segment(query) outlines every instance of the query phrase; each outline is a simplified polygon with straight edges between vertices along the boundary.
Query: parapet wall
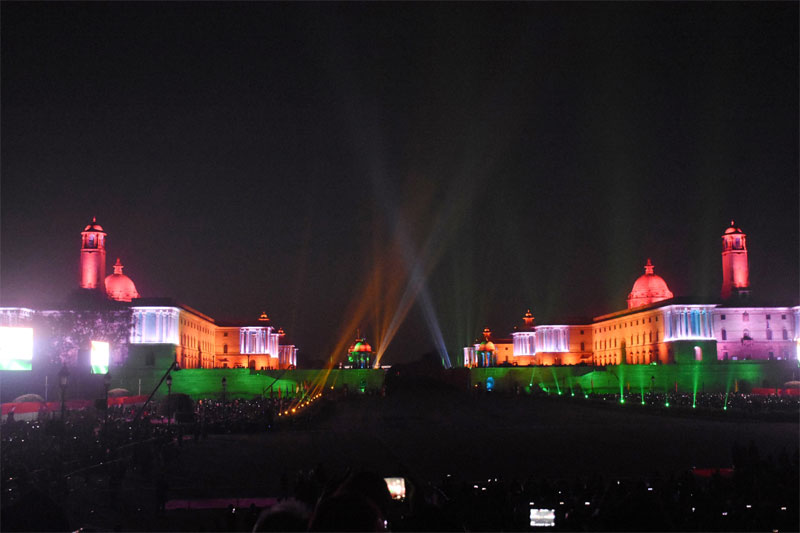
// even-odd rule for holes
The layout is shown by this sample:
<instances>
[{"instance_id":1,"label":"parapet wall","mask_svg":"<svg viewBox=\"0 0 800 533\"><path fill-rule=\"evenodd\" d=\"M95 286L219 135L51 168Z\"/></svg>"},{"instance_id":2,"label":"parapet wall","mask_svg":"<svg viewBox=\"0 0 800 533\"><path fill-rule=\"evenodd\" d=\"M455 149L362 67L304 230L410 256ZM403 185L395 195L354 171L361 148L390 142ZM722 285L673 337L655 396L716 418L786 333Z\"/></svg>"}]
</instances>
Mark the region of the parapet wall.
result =
<instances>
[{"instance_id":1,"label":"parapet wall","mask_svg":"<svg viewBox=\"0 0 800 533\"><path fill-rule=\"evenodd\" d=\"M797 380L800 375L797 363L789 361L731 361L707 363L690 363L666 365L620 365L596 368L589 366L472 368L470 374L472 388L486 389L488 378L492 378L494 391L513 391L518 386L522 392L541 390L553 393L591 392L604 393L635 392L640 391L649 392L652 387L655 392L675 391L682 392L746 392L754 388L770 388L781 387L785 382Z\"/></svg>"}]
</instances>

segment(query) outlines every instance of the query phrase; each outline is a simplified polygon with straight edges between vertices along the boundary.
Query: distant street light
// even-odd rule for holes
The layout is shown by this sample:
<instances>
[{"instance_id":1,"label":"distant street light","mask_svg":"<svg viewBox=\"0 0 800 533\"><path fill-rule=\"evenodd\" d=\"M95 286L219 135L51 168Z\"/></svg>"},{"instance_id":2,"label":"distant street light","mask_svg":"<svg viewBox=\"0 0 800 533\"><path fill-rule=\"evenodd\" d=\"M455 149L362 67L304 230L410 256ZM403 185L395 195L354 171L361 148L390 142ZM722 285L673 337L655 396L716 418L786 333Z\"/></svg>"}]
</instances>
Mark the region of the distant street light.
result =
<instances>
[{"instance_id":1,"label":"distant street light","mask_svg":"<svg viewBox=\"0 0 800 533\"><path fill-rule=\"evenodd\" d=\"M107 372L104 376L105 401L105 409L103 430L105 434L108 421L108 403L109 391L111 380L110 372Z\"/></svg>"},{"instance_id":2,"label":"distant street light","mask_svg":"<svg viewBox=\"0 0 800 533\"><path fill-rule=\"evenodd\" d=\"M61 391L61 419L63 423L65 420L65 399L66 389L68 382L70 373L65 363L61 369L58 374L59 378L59 382Z\"/></svg>"},{"instance_id":3,"label":"distant street light","mask_svg":"<svg viewBox=\"0 0 800 533\"><path fill-rule=\"evenodd\" d=\"M170 373L166 378L166 382L168 389L168 403L167 407L168 415L168 426L171 426L172 411L171 406L171 393L172 381L173 379Z\"/></svg>"}]
</instances>

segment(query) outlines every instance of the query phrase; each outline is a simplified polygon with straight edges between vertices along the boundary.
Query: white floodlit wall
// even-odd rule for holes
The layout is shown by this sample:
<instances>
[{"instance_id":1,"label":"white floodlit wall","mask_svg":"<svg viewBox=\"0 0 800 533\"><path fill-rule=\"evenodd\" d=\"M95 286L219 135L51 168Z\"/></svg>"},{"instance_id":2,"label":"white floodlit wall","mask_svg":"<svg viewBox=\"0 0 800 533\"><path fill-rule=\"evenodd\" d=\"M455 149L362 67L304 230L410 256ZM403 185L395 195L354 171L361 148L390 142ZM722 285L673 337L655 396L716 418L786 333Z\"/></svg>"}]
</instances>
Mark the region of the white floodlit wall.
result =
<instances>
[{"instance_id":1,"label":"white floodlit wall","mask_svg":"<svg viewBox=\"0 0 800 533\"><path fill-rule=\"evenodd\" d=\"M279 348L279 365L284 368L288 366L292 366L296 367L297 363L297 348L293 345L280 345Z\"/></svg>"},{"instance_id":2,"label":"white floodlit wall","mask_svg":"<svg viewBox=\"0 0 800 533\"><path fill-rule=\"evenodd\" d=\"M662 308L664 324L664 342L680 340L715 340L712 317L713 305L695 305L691 306L669 306Z\"/></svg>"},{"instance_id":3,"label":"white floodlit wall","mask_svg":"<svg viewBox=\"0 0 800 533\"><path fill-rule=\"evenodd\" d=\"M548 325L546 326L537 326L534 331L518 332L512 333L514 356L533 356L540 352L549 353L569 352L570 337L569 326L559 325Z\"/></svg>"},{"instance_id":4,"label":"white floodlit wall","mask_svg":"<svg viewBox=\"0 0 800 533\"><path fill-rule=\"evenodd\" d=\"M32 317L34 313L34 310L26 308L12 307L7 307L3 308L0 308L0 326L15 327L27 323Z\"/></svg>"},{"instance_id":5,"label":"white floodlit wall","mask_svg":"<svg viewBox=\"0 0 800 533\"><path fill-rule=\"evenodd\" d=\"M273 357L279 356L279 334L274 332L270 325L265 327L244 327L240 328L240 354L269 354Z\"/></svg>"},{"instance_id":6,"label":"white floodlit wall","mask_svg":"<svg viewBox=\"0 0 800 533\"><path fill-rule=\"evenodd\" d=\"M475 346L464 347L464 359L463 366L470 366L477 365L477 352Z\"/></svg>"},{"instance_id":7,"label":"white floodlit wall","mask_svg":"<svg viewBox=\"0 0 800 533\"><path fill-rule=\"evenodd\" d=\"M547 326L538 326L535 330L536 337L535 342L535 351L548 353L559 352L569 352L569 326Z\"/></svg>"},{"instance_id":8,"label":"white floodlit wall","mask_svg":"<svg viewBox=\"0 0 800 533\"><path fill-rule=\"evenodd\" d=\"M516 332L512 333L513 345L513 356L531 356L535 355L535 333L532 331L528 331L524 332Z\"/></svg>"},{"instance_id":9,"label":"white floodlit wall","mask_svg":"<svg viewBox=\"0 0 800 533\"><path fill-rule=\"evenodd\" d=\"M151 343L179 345L179 308L173 307L132 307L133 319L133 324L129 343L136 344L146 344Z\"/></svg>"}]
</instances>

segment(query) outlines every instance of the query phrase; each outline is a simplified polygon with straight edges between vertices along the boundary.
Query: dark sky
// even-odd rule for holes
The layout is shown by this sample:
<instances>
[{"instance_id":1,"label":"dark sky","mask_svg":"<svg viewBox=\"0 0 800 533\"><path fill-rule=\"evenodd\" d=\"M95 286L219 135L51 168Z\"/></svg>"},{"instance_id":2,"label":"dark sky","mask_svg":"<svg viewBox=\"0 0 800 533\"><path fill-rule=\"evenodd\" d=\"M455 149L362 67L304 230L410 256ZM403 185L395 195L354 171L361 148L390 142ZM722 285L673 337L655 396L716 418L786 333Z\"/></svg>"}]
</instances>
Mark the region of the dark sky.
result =
<instances>
[{"instance_id":1,"label":"dark sky","mask_svg":"<svg viewBox=\"0 0 800 533\"><path fill-rule=\"evenodd\" d=\"M326 357L360 328L373 345L386 344L386 362L409 360L443 342L453 356L487 324L499 333L508 333L528 307L544 323L619 310L649 256L676 295L694 295L701 304L717 298L721 281L720 236L732 217L748 235L753 292L787 302L797 301L800 244L798 226L798 3L525 3L521 4L33 3L2 3L2 150L0 304L41 307L62 301L78 284L79 233L94 215L108 232L108 271L118 255L142 296L170 296L218 319L251 319L265 309L300 348L300 357Z\"/></svg>"}]
</instances>

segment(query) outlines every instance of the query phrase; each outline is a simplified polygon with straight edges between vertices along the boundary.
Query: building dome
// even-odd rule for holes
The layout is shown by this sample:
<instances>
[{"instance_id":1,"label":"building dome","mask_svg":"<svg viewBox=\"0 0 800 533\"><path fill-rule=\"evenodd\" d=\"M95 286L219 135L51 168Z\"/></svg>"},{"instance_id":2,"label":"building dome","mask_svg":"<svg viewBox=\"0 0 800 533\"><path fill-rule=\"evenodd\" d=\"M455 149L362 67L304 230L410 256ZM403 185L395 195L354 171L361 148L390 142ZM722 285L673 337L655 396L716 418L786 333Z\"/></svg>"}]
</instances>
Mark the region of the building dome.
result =
<instances>
[{"instance_id":1,"label":"building dome","mask_svg":"<svg viewBox=\"0 0 800 533\"><path fill-rule=\"evenodd\" d=\"M724 234L735 234L733 233L743 234L743 231L739 228L735 226L735 224L734 220L731 220L731 223L729 227L725 230Z\"/></svg>"},{"instance_id":2,"label":"building dome","mask_svg":"<svg viewBox=\"0 0 800 533\"><path fill-rule=\"evenodd\" d=\"M96 222L96 217L93 217L91 223L90 223L86 226L84 230L85 232L92 231L104 232L103 228L97 223Z\"/></svg>"},{"instance_id":3,"label":"building dome","mask_svg":"<svg viewBox=\"0 0 800 533\"><path fill-rule=\"evenodd\" d=\"M483 344L482 351L490 352L494 352L496 348L495 347L494 343L490 341L486 341L488 342L482 343Z\"/></svg>"},{"instance_id":4,"label":"building dome","mask_svg":"<svg viewBox=\"0 0 800 533\"><path fill-rule=\"evenodd\" d=\"M639 277L634 284L631 292L628 297L628 309L650 304L667 299L673 298L673 294L669 289L664 279L659 276L654 274L654 267L649 258L645 267L645 274Z\"/></svg>"},{"instance_id":5,"label":"building dome","mask_svg":"<svg viewBox=\"0 0 800 533\"><path fill-rule=\"evenodd\" d=\"M355 343L352 351L357 352L371 352L371 346L363 339L362 339Z\"/></svg>"},{"instance_id":6,"label":"building dome","mask_svg":"<svg viewBox=\"0 0 800 533\"><path fill-rule=\"evenodd\" d=\"M105 278L105 287L108 297L114 300L128 302L135 298L139 298L139 294L136 289L134 282L127 276L122 273L123 267L119 257L114 266L114 273Z\"/></svg>"}]
</instances>

